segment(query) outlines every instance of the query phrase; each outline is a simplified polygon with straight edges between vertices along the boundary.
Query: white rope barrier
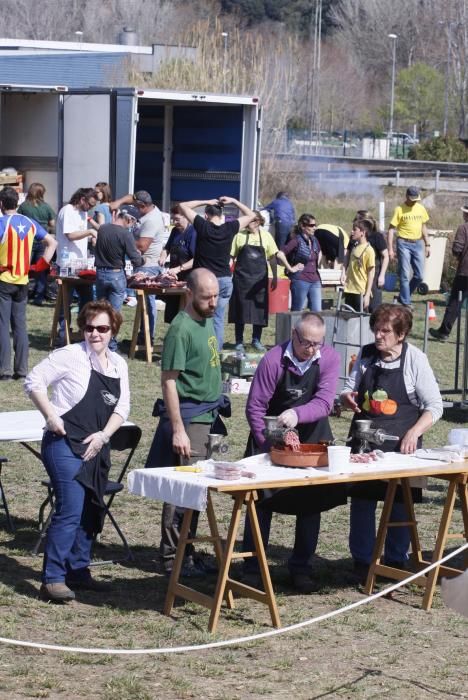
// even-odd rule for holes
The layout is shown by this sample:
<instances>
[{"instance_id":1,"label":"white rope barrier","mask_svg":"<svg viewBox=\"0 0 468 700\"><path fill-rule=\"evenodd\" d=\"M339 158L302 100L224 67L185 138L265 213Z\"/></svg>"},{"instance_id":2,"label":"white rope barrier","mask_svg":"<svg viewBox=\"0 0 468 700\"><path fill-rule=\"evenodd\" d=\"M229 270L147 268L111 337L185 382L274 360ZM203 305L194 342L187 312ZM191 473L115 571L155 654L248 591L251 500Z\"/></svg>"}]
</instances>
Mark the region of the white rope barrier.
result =
<instances>
[{"instance_id":1,"label":"white rope barrier","mask_svg":"<svg viewBox=\"0 0 468 700\"><path fill-rule=\"evenodd\" d=\"M242 644L291 632L335 617L339 615L367 604L385 596L403 586L408 584L459 554L468 548L468 542L438 561L433 563L422 570L370 596L343 607L308 620L277 629L270 630L252 635L202 644L173 647L129 649L95 648L77 647L44 643L30 642L0 637L0 643L10 645L54 651L63 651L69 653L116 655L123 655L166 654L199 651Z\"/></svg>"}]
</instances>

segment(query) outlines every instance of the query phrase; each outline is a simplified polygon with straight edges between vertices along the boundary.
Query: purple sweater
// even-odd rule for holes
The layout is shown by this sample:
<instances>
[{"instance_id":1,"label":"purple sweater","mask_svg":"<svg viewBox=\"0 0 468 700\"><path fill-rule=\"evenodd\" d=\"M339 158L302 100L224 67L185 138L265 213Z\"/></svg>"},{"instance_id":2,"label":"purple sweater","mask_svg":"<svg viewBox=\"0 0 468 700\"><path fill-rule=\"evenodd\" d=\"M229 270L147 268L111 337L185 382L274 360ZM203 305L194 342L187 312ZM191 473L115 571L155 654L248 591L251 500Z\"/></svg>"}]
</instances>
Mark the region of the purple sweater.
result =
<instances>
[{"instance_id":1,"label":"purple sweater","mask_svg":"<svg viewBox=\"0 0 468 700\"><path fill-rule=\"evenodd\" d=\"M260 449L264 448L265 439L263 435L264 423L263 418L267 413L267 406L276 389L285 368L289 371L298 374L298 370L284 354L290 341L274 347L264 355L258 367L253 379L246 407L246 415L256 443ZM298 416L298 423L311 423L329 415L335 398L340 368L340 356L331 346L324 346L321 350L321 357L317 360L320 370L319 380L316 392L312 400L305 404L294 408Z\"/></svg>"}]
</instances>

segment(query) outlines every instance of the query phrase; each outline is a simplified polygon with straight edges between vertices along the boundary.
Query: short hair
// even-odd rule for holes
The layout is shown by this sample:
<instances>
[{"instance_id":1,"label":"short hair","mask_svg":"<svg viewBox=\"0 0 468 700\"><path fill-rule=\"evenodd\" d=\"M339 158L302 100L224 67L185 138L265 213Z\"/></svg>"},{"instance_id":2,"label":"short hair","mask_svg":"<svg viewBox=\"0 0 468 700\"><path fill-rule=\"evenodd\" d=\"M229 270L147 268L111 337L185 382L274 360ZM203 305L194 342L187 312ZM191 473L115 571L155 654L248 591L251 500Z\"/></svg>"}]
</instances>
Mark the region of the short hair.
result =
<instances>
[{"instance_id":1,"label":"short hair","mask_svg":"<svg viewBox=\"0 0 468 700\"><path fill-rule=\"evenodd\" d=\"M175 205L170 209L170 213L172 216L177 215L183 215L182 211L179 205L177 205L179 204Z\"/></svg>"},{"instance_id":2,"label":"short hair","mask_svg":"<svg viewBox=\"0 0 468 700\"><path fill-rule=\"evenodd\" d=\"M69 201L70 204L75 205L79 204L80 200L83 198L87 199L92 198L97 199L97 191L93 188L80 188L74 192L71 197Z\"/></svg>"},{"instance_id":3,"label":"short hair","mask_svg":"<svg viewBox=\"0 0 468 700\"><path fill-rule=\"evenodd\" d=\"M91 320L100 313L107 313L109 317L109 321L112 333L113 336L117 335L123 321L123 318L120 312L116 311L108 301L103 299L87 302L78 315L77 321L80 331L83 331L89 320Z\"/></svg>"},{"instance_id":4,"label":"short hair","mask_svg":"<svg viewBox=\"0 0 468 700\"><path fill-rule=\"evenodd\" d=\"M187 278L186 283L187 287L192 293L197 291L201 285L201 278L206 276L211 277L217 280L216 276L209 270L205 268L197 268L191 271Z\"/></svg>"},{"instance_id":5,"label":"short hair","mask_svg":"<svg viewBox=\"0 0 468 700\"><path fill-rule=\"evenodd\" d=\"M43 202L46 189L42 183L34 182L29 187L26 197L27 201L33 202L34 204L38 202Z\"/></svg>"},{"instance_id":6,"label":"short hair","mask_svg":"<svg viewBox=\"0 0 468 700\"><path fill-rule=\"evenodd\" d=\"M384 323L390 323L395 334L402 335L406 338L412 328L413 316L409 308L401 305L384 303L373 311L370 317L370 329L374 332L375 326Z\"/></svg>"},{"instance_id":7,"label":"short hair","mask_svg":"<svg viewBox=\"0 0 468 700\"><path fill-rule=\"evenodd\" d=\"M220 204L216 205L206 205L205 210L205 214L212 217L215 216L219 217L223 215L223 210L222 206Z\"/></svg>"},{"instance_id":8,"label":"short hair","mask_svg":"<svg viewBox=\"0 0 468 700\"><path fill-rule=\"evenodd\" d=\"M0 204L3 210L10 210L18 208L18 203L19 197L17 191L12 187L4 187L0 192Z\"/></svg>"},{"instance_id":9,"label":"short hair","mask_svg":"<svg viewBox=\"0 0 468 700\"><path fill-rule=\"evenodd\" d=\"M103 200L101 201L108 203L112 201L112 191L110 186L109 183L105 182L98 182L95 186L95 190L102 193L103 195Z\"/></svg>"},{"instance_id":10,"label":"short hair","mask_svg":"<svg viewBox=\"0 0 468 700\"><path fill-rule=\"evenodd\" d=\"M353 227L359 228L360 230L365 232L366 236L367 237L374 229L372 221L368 219L358 219L353 222Z\"/></svg>"},{"instance_id":11,"label":"short hair","mask_svg":"<svg viewBox=\"0 0 468 700\"><path fill-rule=\"evenodd\" d=\"M255 215L255 221L256 219L259 223L259 224L263 226L265 223L265 219L261 213L261 212L257 210L253 210L253 212Z\"/></svg>"},{"instance_id":12,"label":"short hair","mask_svg":"<svg viewBox=\"0 0 468 700\"><path fill-rule=\"evenodd\" d=\"M325 323L323 317L318 313L316 312L304 311L296 321L293 328L300 328L304 324L309 322L313 325L324 327Z\"/></svg>"},{"instance_id":13,"label":"short hair","mask_svg":"<svg viewBox=\"0 0 468 700\"><path fill-rule=\"evenodd\" d=\"M287 197L288 195L286 191L279 191L276 195L276 199L283 197Z\"/></svg>"}]
</instances>

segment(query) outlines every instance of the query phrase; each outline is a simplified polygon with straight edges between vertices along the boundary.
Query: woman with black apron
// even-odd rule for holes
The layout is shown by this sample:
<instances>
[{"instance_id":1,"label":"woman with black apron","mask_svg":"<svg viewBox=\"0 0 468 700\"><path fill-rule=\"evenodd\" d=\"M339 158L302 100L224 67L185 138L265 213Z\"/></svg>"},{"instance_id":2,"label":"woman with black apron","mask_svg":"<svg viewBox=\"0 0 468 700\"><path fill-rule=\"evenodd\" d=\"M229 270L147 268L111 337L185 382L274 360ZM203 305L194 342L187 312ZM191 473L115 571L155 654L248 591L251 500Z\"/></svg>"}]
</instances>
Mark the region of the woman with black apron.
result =
<instances>
[{"instance_id":1,"label":"woman with black apron","mask_svg":"<svg viewBox=\"0 0 468 700\"><path fill-rule=\"evenodd\" d=\"M169 256L169 273L175 275L180 282L186 280L193 266L193 260L195 251L197 234L192 224L181 214L178 205L171 210L173 226L172 230L166 244L163 249L159 261L160 266L164 266ZM168 296L165 301L165 305L164 322L170 324L179 311L179 297L172 297Z\"/></svg>"},{"instance_id":2,"label":"woman with black apron","mask_svg":"<svg viewBox=\"0 0 468 700\"><path fill-rule=\"evenodd\" d=\"M261 404L263 415L278 416L278 423L292 428L291 418L298 431L301 443L314 443L333 440L328 418L327 404L320 381L321 371L325 374L327 368L334 367L326 380L329 392L328 401L332 403L335 393L339 370L339 360L335 351L329 347L323 347L325 327L319 316L311 314L301 319L294 329L291 342L283 346L276 346L265 356L254 377L246 411L250 426L256 425L255 415ZM316 588L310 577L312 572L310 563L316 548L320 526L320 513L346 503L347 498L344 486L318 486L263 490L259 495L257 506L258 517L264 543L267 547L273 512L296 515L296 528L294 548L288 564L293 586L302 593L308 593ZM317 406L323 406L322 416L311 422L297 422L298 415L295 409L312 403L320 391L323 401L317 400ZM262 397L262 389L277 361L281 367L278 380L270 398ZM246 456L268 451L268 443L259 445L251 431L246 450ZM244 537L244 551L251 549L252 539L250 524L247 519ZM258 567L256 559L248 558L244 566L247 573L256 573Z\"/></svg>"},{"instance_id":3,"label":"woman with black apron","mask_svg":"<svg viewBox=\"0 0 468 700\"><path fill-rule=\"evenodd\" d=\"M55 508L46 538L40 596L46 601L65 602L75 599L74 588L102 591L108 588L92 578L89 569L92 542L97 533L101 531L103 522L103 500L110 464L109 439L127 418L129 410L129 390L127 365L120 356L108 350L109 341L119 330L122 320L121 315L105 300L87 303L78 316L78 325L84 336L84 342L59 349L40 363L30 372L25 381L25 390L46 420L46 428L42 442L41 455L55 494ZM53 387L50 401L46 389Z\"/></svg>"},{"instance_id":4,"label":"woman with black apron","mask_svg":"<svg viewBox=\"0 0 468 700\"><path fill-rule=\"evenodd\" d=\"M375 343L365 346L358 357L342 394L343 404L355 412L349 433L353 436L356 420L372 420L372 427L383 429L387 433L399 436L400 442L386 442L379 448L386 452L394 451L410 454L422 445L422 435L442 416L442 399L433 373L426 356L416 347L405 342L412 326L412 316L410 311L403 306L383 304L371 315L370 326L375 335ZM357 569L364 573L370 563L375 542L375 513L377 501L385 499L386 483L381 481L373 481L355 485L351 489L350 549ZM385 562L403 569L408 556L410 535L408 526L388 529L385 546ZM391 514L391 521L403 521L408 519L401 493L398 493ZM421 502L423 491L419 488L413 488L413 501ZM351 443L353 453L359 450L358 442L354 437Z\"/></svg>"},{"instance_id":5,"label":"woman with black apron","mask_svg":"<svg viewBox=\"0 0 468 700\"><path fill-rule=\"evenodd\" d=\"M235 263L233 278L233 292L230 300L228 322L235 324L235 335L236 351L245 352L243 337L245 324L252 324L252 346L258 351L262 352L266 349L261 342L262 328L268 325L268 272L267 259L272 267L273 278L271 285L272 290L276 288L277 282L277 275L276 256L278 249L272 236L266 230L259 228L266 223L260 212L254 211L256 217L248 226L246 230L238 233L233 240L231 251L231 257Z\"/></svg>"}]
</instances>

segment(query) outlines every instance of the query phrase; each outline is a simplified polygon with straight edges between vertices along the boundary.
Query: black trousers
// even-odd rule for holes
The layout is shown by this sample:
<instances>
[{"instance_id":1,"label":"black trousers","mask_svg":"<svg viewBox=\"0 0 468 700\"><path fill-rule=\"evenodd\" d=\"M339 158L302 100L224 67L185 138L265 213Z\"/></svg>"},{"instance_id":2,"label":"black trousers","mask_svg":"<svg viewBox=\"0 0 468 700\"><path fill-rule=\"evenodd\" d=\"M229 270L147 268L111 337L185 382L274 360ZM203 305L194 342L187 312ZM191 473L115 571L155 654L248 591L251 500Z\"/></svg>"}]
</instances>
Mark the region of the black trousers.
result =
<instances>
[{"instance_id":1,"label":"black trousers","mask_svg":"<svg viewBox=\"0 0 468 700\"><path fill-rule=\"evenodd\" d=\"M462 303L468 295L468 277L459 275L457 275L454 280L449 299L439 331L445 335L449 335L456 320L459 313L461 304L458 300L459 292L463 292Z\"/></svg>"}]
</instances>

